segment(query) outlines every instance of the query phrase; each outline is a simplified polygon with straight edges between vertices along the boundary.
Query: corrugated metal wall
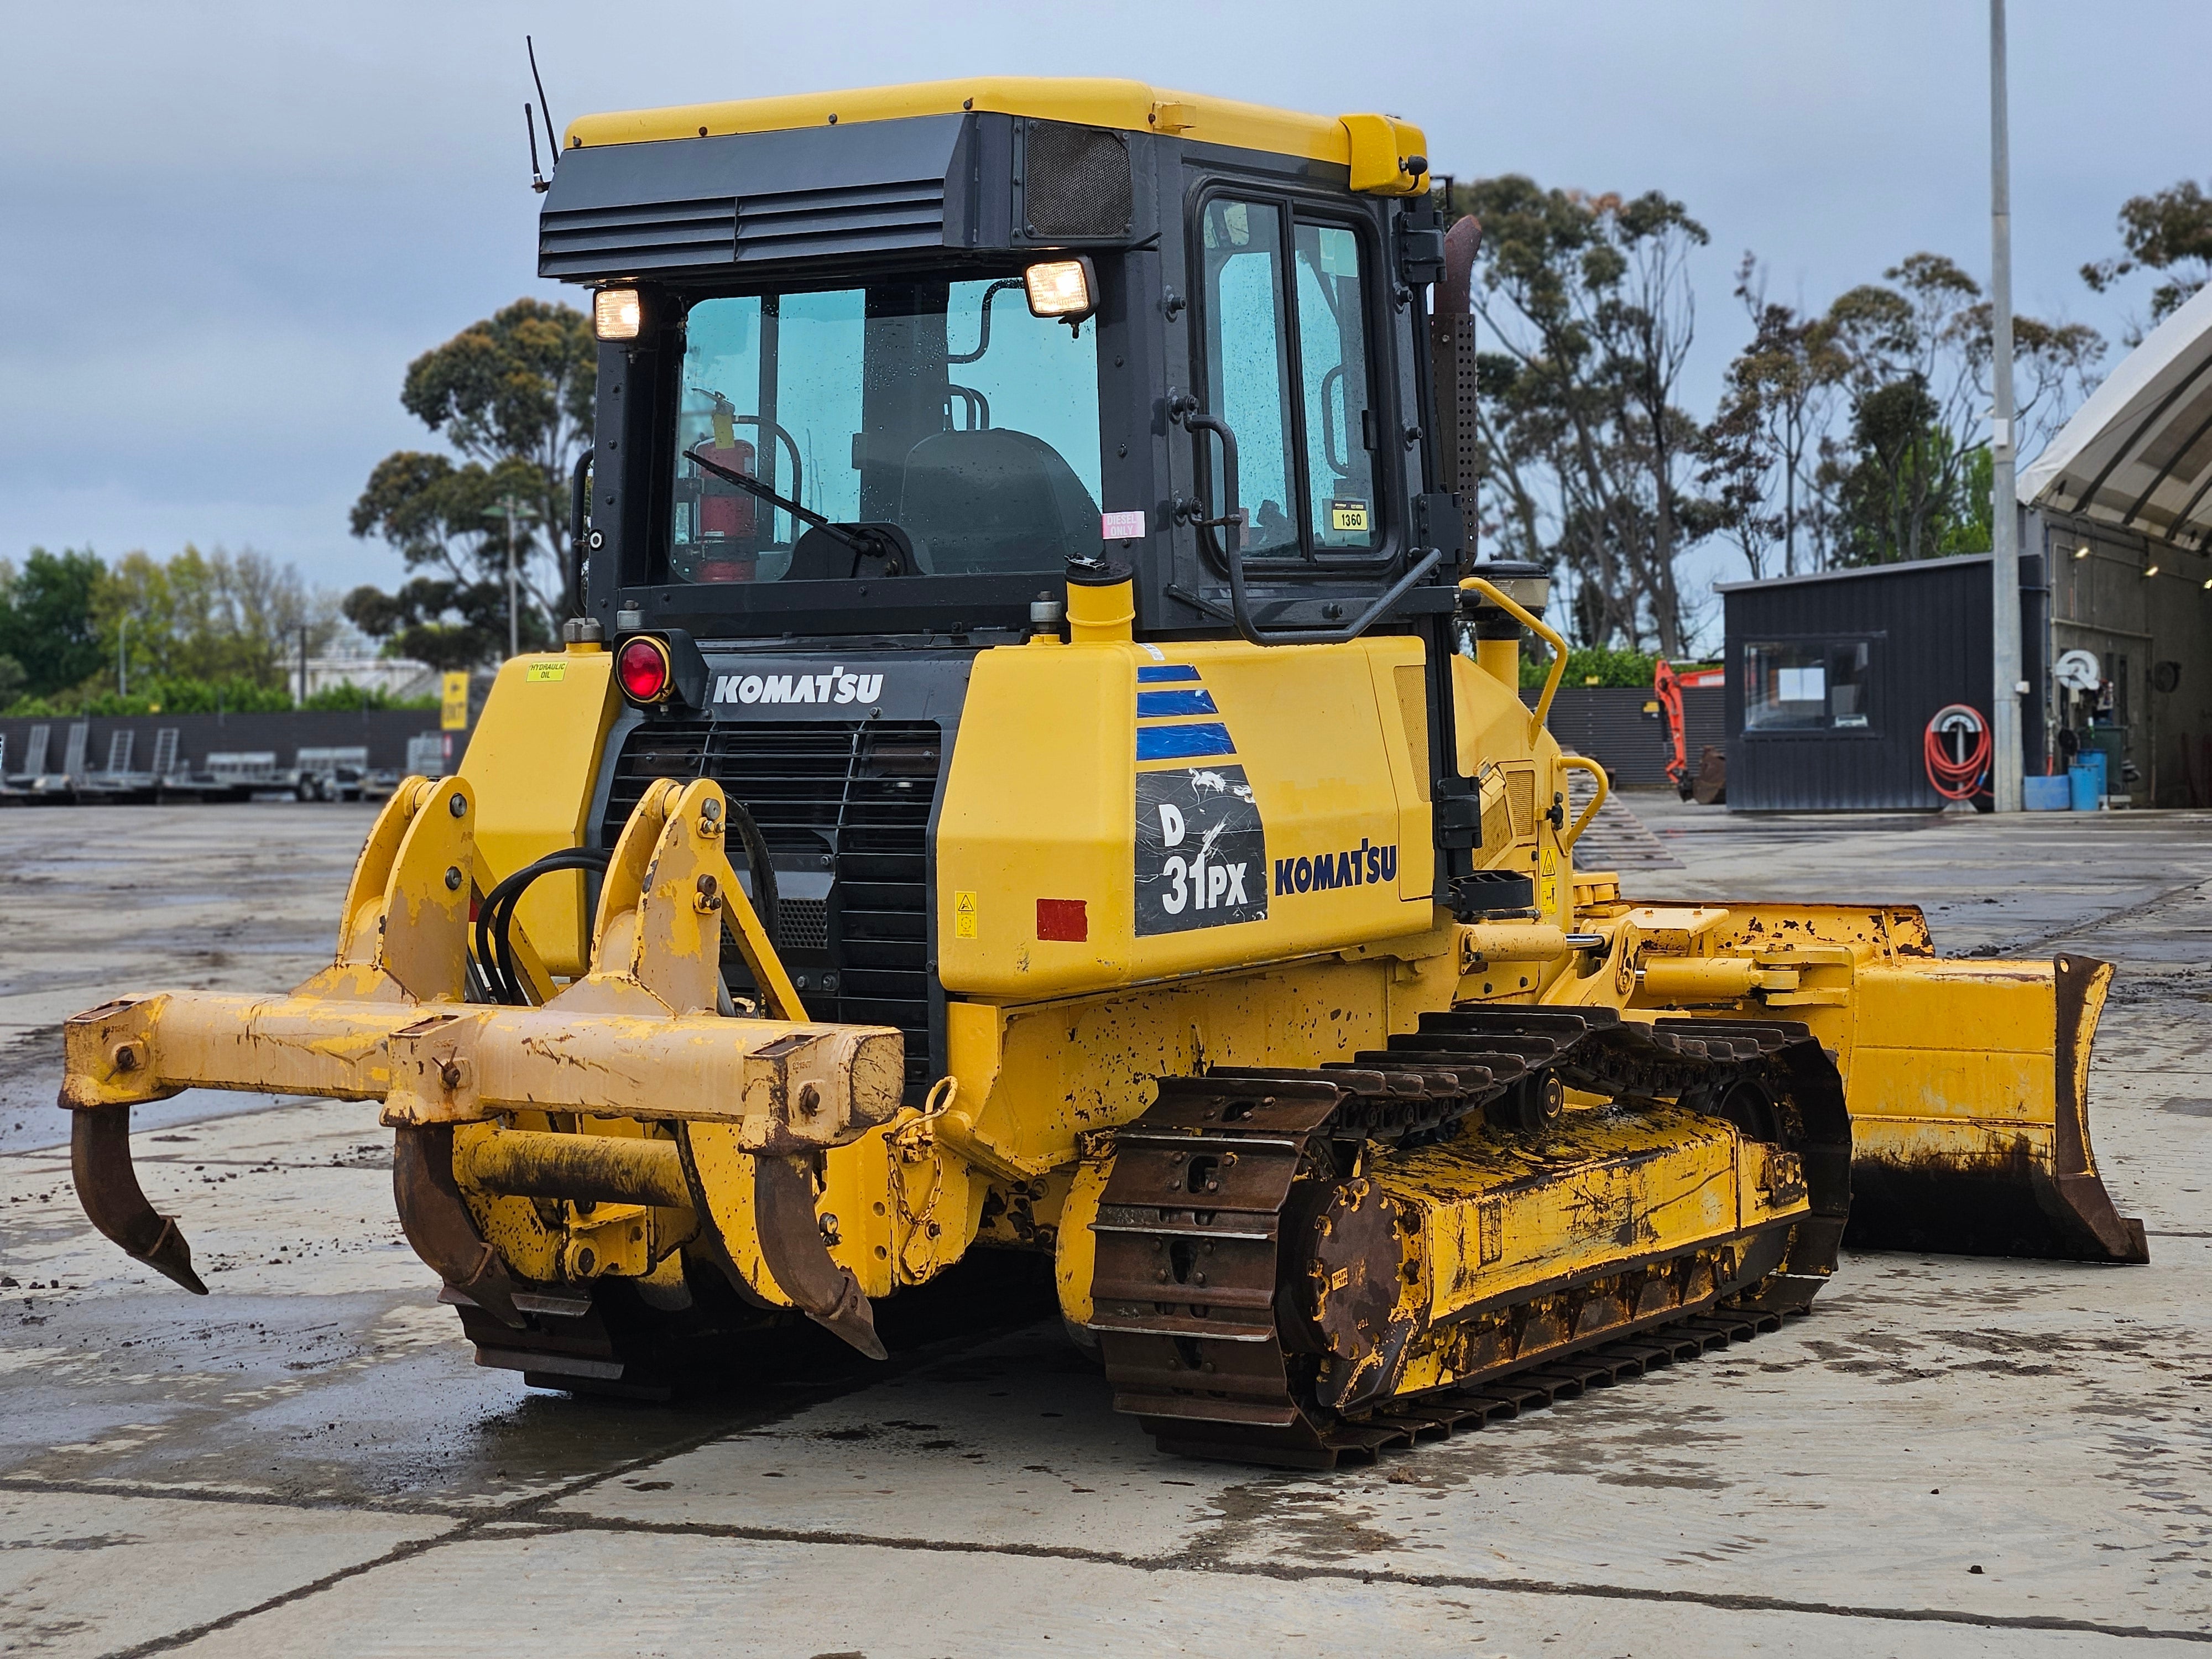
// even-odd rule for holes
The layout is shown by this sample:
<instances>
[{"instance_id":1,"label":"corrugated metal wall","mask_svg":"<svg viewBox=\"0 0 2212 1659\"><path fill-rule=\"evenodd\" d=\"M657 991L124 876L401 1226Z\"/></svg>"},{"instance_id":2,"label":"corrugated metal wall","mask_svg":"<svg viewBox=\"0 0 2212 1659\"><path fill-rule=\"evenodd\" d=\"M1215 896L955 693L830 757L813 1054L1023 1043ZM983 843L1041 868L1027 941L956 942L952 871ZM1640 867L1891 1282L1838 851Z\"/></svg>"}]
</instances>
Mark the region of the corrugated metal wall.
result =
<instances>
[{"instance_id":1,"label":"corrugated metal wall","mask_svg":"<svg viewBox=\"0 0 2212 1659\"><path fill-rule=\"evenodd\" d=\"M1650 690L1627 687L1561 687L1548 718L1549 728L1563 746L1601 762L1618 787L1663 786L1668 782L1664 769L1669 751L1664 722L1658 714L1644 712L1655 701ZM1726 694L1722 688L1691 688L1684 690L1687 761L1694 771L1703 744L1725 745L1727 728ZM1523 691L1523 702L1533 708L1538 692L1530 689Z\"/></svg>"},{"instance_id":2,"label":"corrugated metal wall","mask_svg":"<svg viewBox=\"0 0 2212 1659\"><path fill-rule=\"evenodd\" d=\"M126 728L133 732L131 766L141 770L151 765L160 730L178 730L179 754L191 770L204 769L209 753L276 751L280 766L290 766L299 748L368 746L371 769L404 769L409 738L438 730L439 718L435 710L386 710L364 712L289 712L254 714L154 715L90 719L86 754L89 769L104 768L112 732ZM40 724L49 727L46 770L61 772L71 718L0 720L0 735L5 738L5 769L11 775L23 769L30 729ZM456 757L465 745L465 733L456 733Z\"/></svg>"},{"instance_id":3,"label":"corrugated metal wall","mask_svg":"<svg viewBox=\"0 0 2212 1659\"><path fill-rule=\"evenodd\" d=\"M1946 804L1927 781L1923 747L1926 723L1944 705L1962 702L1989 715L1991 697L1990 564L1988 556L1971 556L1724 588L1729 810L1934 810ZM1744 653L1747 644L1869 641L1868 727L1862 730L1744 731ZM2041 595L2041 564L2023 559L2022 579ZM2039 669L2040 648L2026 665L2032 675Z\"/></svg>"}]
</instances>

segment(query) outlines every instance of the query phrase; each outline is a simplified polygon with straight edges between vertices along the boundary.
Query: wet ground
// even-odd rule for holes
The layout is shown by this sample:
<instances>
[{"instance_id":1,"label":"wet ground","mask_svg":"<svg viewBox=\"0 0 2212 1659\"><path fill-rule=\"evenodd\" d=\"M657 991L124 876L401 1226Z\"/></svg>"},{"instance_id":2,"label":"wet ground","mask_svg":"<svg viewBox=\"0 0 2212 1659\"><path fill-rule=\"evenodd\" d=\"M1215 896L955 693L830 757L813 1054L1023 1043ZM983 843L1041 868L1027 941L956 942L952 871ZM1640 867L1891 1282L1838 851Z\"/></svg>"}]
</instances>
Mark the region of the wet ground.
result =
<instances>
[{"instance_id":1,"label":"wet ground","mask_svg":"<svg viewBox=\"0 0 2212 1659\"><path fill-rule=\"evenodd\" d=\"M2150 1228L2153 1265L2132 1270L1889 1255L1850 1256L1811 1317L1747 1346L1366 1469L1311 1478L1171 1462L1122 1419L1030 1287L942 1298L883 1369L830 1360L770 1390L681 1408L632 1408L526 1392L511 1372L479 1370L391 1215L388 1143L368 1108L200 1094L142 1111L139 1158L149 1194L184 1218L213 1295L189 1298L90 1234L72 1201L56 1088L56 1021L118 990L182 985L265 991L318 967L367 811L327 805L0 812L0 1653L458 1654L554 1644L562 1655L1272 1654L1297 1649L1480 1654L2150 1655L2212 1643L2212 814L1752 819L1643 794L1630 801L1662 849L1628 875L1639 896L1874 896L1925 904L1946 951L2081 950L2122 963L2092 1085L2097 1152L2117 1200Z\"/></svg>"}]
</instances>

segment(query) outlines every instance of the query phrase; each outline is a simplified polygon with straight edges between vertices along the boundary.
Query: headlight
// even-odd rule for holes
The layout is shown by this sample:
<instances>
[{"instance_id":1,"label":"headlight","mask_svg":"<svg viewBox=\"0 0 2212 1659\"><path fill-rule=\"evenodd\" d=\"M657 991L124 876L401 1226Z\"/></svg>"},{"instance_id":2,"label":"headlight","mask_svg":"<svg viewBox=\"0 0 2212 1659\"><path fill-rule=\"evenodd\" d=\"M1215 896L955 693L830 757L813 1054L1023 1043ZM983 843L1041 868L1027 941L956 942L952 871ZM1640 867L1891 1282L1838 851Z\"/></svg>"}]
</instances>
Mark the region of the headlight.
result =
<instances>
[{"instance_id":1,"label":"headlight","mask_svg":"<svg viewBox=\"0 0 2212 1659\"><path fill-rule=\"evenodd\" d=\"M1025 268L1024 283L1028 303L1033 316L1075 320L1089 316L1096 308L1094 273L1089 258L1079 258L1037 263Z\"/></svg>"},{"instance_id":2,"label":"headlight","mask_svg":"<svg viewBox=\"0 0 2212 1659\"><path fill-rule=\"evenodd\" d=\"M595 337L601 341L627 341L637 338L641 331L642 311L641 294L634 288L598 289L594 295L593 316Z\"/></svg>"}]
</instances>

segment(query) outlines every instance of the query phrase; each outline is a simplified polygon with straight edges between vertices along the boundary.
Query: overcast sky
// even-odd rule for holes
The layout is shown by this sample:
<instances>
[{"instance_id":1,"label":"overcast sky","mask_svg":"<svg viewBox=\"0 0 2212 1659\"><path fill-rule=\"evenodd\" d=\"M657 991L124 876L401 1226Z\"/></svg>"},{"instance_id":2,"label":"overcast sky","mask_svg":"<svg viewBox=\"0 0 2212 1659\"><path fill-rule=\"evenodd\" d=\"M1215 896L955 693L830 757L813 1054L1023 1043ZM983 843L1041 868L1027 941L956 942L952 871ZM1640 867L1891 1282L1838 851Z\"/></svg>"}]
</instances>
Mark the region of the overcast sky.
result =
<instances>
[{"instance_id":1,"label":"overcast sky","mask_svg":"<svg viewBox=\"0 0 2212 1659\"><path fill-rule=\"evenodd\" d=\"M1729 271L1746 247L1771 263L1770 292L1816 307L1917 248L1947 252L1980 276L1988 270L1987 9L1969 0L1588 0L1370 8L1305 0L1253 3L857 0L809 4L510 4L490 0L381 0L372 5L0 1L11 71L0 123L0 558L38 544L172 553L186 542L261 549L332 588L398 576L397 557L348 536L345 514L372 465L391 449L432 443L396 402L409 360L520 294L560 292L534 278L534 211L520 118L529 88L521 36L533 32L557 121L601 110L989 72L1112 75L1325 112L1379 108L1422 123L1438 171L1530 173L1543 183L1677 195L1713 233L1703 261L1698 405L1743 332L1728 296ZM2126 196L2210 173L2201 82L2212 46L2208 0L2015 0L2011 9L2016 304L2025 313L2089 321L2115 340L2147 289L2100 299L2078 280L2080 264L2117 250L2114 210Z\"/></svg>"}]
</instances>

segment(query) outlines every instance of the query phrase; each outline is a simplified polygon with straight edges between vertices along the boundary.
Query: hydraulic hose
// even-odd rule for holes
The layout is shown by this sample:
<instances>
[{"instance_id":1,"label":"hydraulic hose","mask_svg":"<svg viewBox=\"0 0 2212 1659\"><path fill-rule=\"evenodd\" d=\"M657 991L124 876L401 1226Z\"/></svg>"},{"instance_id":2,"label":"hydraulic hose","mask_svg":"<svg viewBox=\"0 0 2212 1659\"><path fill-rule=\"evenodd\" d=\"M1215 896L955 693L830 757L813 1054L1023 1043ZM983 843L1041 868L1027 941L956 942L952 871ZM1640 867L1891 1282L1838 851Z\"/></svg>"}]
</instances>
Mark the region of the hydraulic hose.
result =
<instances>
[{"instance_id":1,"label":"hydraulic hose","mask_svg":"<svg viewBox=\"0 0 2212 1659\"><path fill-rule=\"evenodd\" d=\"M511 931L514 910L529 885L543 876L561 871L605 872L611 857L609 851L574 848L556 851L537 860L497 883L479 906L475 922L477 963L488 991L495 1001L513 1006L530 1006L532 1002L513 959Z\"/></svg>"},{"instance_id":2,"label":"hydraulic hose","mask_svg":"<svg viewBox=\"0 0 2212 1659\"><path fill-rule=\"evenodd\" d=\"M1978 711L1967 705L1954 704L1939 710L1928 724L1923 738L1923 761L1930 784L1941 796L1952 800L1969 800L1983 790L1993 750L1989 723ZM1953 757L1946 738L1954 732L1970 732L1972 738L1964 755Z\"/></svg>"},{"instance_id":3,"label":"hydraulic hose","mask_svg":"<svg viewBox=\"0 0 2212 1659\"><path fill-rule=\"evenodd\" d=\"M528 886L543 876L562 871L605 872L611 855L604 849L575 848L556 850L497 883L479 906L475 922L477 962L487 990L495 1001L512 1006L529 1006L532 999L514 960L511 933L514 912ZM780 946L780 907L775 872L765 839L750 813L735 799L725 799L729 821L742 848L754 889L755 907L773 950Z\"/></svg>"},{"instance_id":4,"label":"hydraulic hose","mask_svg":"<svg viewBox=\"0 0 2212 1659\"><path fill-rule=\"evenodd\" d=\"M726 794L725 805L729 822L744 849L747 871L751 878L753 905L772 950L781 951L781 911L776 875L764 836L753 817L742 803Z\"/></svg>"}]
</instances>

